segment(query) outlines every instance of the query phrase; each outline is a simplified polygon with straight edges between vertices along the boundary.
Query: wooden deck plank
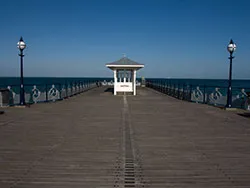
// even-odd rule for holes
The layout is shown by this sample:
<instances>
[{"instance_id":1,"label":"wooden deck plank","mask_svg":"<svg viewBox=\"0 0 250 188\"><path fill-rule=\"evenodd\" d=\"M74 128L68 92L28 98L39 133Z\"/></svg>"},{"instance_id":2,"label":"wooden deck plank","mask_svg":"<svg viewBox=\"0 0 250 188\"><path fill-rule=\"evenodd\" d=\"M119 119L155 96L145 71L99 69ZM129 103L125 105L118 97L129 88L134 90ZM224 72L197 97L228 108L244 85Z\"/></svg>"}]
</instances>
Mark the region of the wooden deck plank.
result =
<instances>
[{"instance_id":1,"label":"wooden deck plank","mask_svg":"<svg viewBox=\"0 0 250 188\"><path fill-rule=\"evenodd\" d=\"M134 164L134 174L136 178L133 184L137 187L150 187L155 188L168 187L213 188L238 187L242 188L250 186L250 120L230 112L224 111L210 106L191 103L177 100L146 88L138 90L138 96L113 96L108 92L104 92L107 88L96 88L85 93L69 99L55 103L33 105L29 108L5 108L5 114L0 115L0 188L62 188L70 187L107 188L117 185L124 186L121 181L133 182L129 173ZM124 167L124 160L127 159L127 173ZM127 156L124 147L132 152ZM127 179L123 176L128 173Z\"/></svg>"}]
</instances>

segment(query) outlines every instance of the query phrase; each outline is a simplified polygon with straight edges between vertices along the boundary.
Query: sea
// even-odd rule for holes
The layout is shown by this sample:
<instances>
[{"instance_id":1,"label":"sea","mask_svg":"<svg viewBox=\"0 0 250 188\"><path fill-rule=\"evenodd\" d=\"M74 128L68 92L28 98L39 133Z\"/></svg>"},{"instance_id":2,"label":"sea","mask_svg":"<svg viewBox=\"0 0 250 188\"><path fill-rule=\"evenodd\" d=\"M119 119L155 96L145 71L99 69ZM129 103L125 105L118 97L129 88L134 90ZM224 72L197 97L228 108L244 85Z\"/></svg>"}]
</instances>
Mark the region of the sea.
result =
<instances>
[{"instance_id":1,"label":"sea","mask_svg":"<svg viewBox=\"0 0 250 188\"><path fill-rule=\"evenodd\" d=\"M102 81L106 80L108 82L114 79L110 78L106 78L82 77L76 78L78 77L24 77L24 85L45 85L60 84L64 85L65 84L69 84L79 82L91 82ZM15 86L20 85L20 78L18 77L0 77L0 87Z\"/></svg>"},{"instance_id":2,"label":"sea","mask_svg":"<svg viewBox=\"0 0 250 188\"><path fill-rule=\"evenodd\" d=\"M202 86L211 87L216 87L221 88L228 87L228 80L224 79L186 79L172 79L158 78L154 78L150 80L153 80L169 84L182 85L197 86L204 87ZM250 88L250 79L248 80L244 80L234 79L236 80L232 80L232 87L237 88Z\"/></svg>"}]
</instances>

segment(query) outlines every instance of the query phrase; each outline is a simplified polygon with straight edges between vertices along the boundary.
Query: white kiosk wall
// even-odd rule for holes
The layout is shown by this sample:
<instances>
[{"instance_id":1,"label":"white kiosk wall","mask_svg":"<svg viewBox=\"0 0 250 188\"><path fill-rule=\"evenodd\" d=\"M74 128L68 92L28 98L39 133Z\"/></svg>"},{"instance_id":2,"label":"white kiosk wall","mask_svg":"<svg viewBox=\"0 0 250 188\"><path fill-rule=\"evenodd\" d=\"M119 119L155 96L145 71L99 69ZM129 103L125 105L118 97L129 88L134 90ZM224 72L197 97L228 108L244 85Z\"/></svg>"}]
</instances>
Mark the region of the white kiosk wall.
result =
<instances>
[{"instance_id":1,"label":"white kiosk wall","mask_svg":"<svg viewBox=\"0 0 250 188\"><path fill-rule=\"evenodd\" d=\"M127 70L117 69L115 70L114 71L114 80L116 81L114 85L114 93L116 96L117 92L133 92L134 87L133 86L133 75L132 70Z\"/></svg>"}]
</instances>

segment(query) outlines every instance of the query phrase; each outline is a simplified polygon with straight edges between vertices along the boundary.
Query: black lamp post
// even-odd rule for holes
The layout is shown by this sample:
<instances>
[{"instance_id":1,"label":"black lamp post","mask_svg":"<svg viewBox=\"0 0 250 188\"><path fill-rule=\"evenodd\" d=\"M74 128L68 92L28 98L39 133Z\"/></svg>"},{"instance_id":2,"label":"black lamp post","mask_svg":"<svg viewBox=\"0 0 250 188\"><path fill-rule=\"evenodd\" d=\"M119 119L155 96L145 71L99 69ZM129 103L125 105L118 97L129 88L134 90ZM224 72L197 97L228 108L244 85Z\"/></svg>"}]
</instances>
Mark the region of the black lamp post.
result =
<instances>
[{"instance_id":1,"label":"black lamp post","mask_svg":"<svg viewBox=\"0 0 250 188\"><path fill-rule=\"evenodd\" d=\"M228 52L229 50L230 55L229 59L230 59L229 77L228 85L227 98L227 103L226 107L229 108L231 108L232 104L232 61L234 57L233 58L233 53L236 49L236 45L233 41L232 39L231 39L229 44L227 48Z\"/></svg>"},{"instance_id":2,"label":"black lamp post","mask_svg":"<svg viewBox=\"0 0 250 188\"><path fill-rule=\"evenodd\" d=\"M20 64L21 62L20 71L21 71L20 74L20 105L25 105L25 93L24 88L23 73L23 60L24 54L23 56L23 51L26 47L25 41L24 43L22 36L17 44L17 47L20 51L20 55L19 53L20 59Z\"/></svg>"}]
</instances>

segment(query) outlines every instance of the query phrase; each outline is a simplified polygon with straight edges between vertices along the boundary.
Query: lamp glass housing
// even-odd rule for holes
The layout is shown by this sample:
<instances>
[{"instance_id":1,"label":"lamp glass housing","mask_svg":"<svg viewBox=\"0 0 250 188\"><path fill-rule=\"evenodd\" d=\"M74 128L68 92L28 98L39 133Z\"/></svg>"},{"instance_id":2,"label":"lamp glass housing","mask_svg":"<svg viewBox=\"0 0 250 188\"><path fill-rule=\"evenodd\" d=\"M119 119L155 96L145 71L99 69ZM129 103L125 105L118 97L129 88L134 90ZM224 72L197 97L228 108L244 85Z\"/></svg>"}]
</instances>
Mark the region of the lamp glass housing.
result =
<instances>
[{"instance_id":1,"label":"lamp glass housing","mask_svg":"<svg viewBox=\"0 0 250 188\"><path fill-rule=\"evenodd\" d=\"M21 39L20 40L17 44L17 48L21 50L23 50L27 47L26 46L25 42Z\"/></svg>"},{"instance_id":2,"label":"lamp glass housing","mask_svg":"<svg viewBox=\"0 0 250 188\"><path fill-rule=\"evenodd\" d=\"M228 53L233 53L236 49L236 44L231 40L227 48L227 50L230 52Z\"/></svg>"}]
</instances>

